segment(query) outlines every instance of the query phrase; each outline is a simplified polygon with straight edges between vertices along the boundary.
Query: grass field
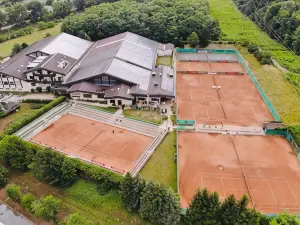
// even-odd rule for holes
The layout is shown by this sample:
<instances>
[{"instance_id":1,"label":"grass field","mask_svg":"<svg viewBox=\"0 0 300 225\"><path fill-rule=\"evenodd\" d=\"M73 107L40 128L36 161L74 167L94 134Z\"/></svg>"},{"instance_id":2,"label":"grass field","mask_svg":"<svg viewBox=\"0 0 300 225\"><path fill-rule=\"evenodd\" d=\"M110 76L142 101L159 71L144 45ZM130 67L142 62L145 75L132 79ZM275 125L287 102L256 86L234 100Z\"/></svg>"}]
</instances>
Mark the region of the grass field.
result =
<instances>
[{"instance_id":1,"label":"grass field","mask_svg":"<svg viewBox=\"0 0 300 225\"><path fill-rule=\"evenodd\" d=\"M9 114L7 117L0 119L0 133L2 133L4 131L8 124L9 124L17 119L19 119L26 116L30 115L33 111L38 110L36 109L31 109L31 103L21 103L19 111L14 113Z\"/></svg>"},{"instance_id":2,"label":"grass field","mask_svg":"<svg viewBox=\"0 0 300 225\"><path fill-rule=\"evenodd\" d=\"M134 118L135 119L149 122L154 123L159 125L160 124L165 120L167 119L166 116L160 115L157 111L139 110L131 109L127 109L123 111L123 113L125 116L126 117Z\"/></svg>"},{"instance_id":3,"label":"grass field","mask_svg":"<svg viewBox=\"0 0 300 225\"><path fill-rule=\"evenodd\" d=\"M90 105L90 107L101 110L112 113L114 113L119 109L116 107L104 107L98 106Z\"/></svg>"},{"instance_id":4,"label":"grass field","mask_svg":"<svg viewBox=\"0 0 300 225\"><path fill-rule=\"evenodd\" d=\"M271 49L272 57L275 59L283 66L288 69L292 71L300 73L300 57L292 54L292 52L288 51L284 46L273 40L265 33L258 28L251 20L246 17L239 11L235 5L232 0L209 0L210 6L210 12L213 17L219 21L222 32L221 40L236 41L248 41L256 44L261 48L265 50L270 51Z\"/></svg>"},{"instance_id":5,"label":"grass field","mask_svg":"<svg viewBox=\"0 0 300 225\"><path fill-rule=\"evenodd\" d=\"M158 56L157 58L156 65L163 65L172 66L172 56Z\"/></svg>"},{"instance_id":6,"label":"grass field","mask_svg":"<svg viewBox=\"0 0 300 225\"><path fill-rule=\"evenodd\" d=\"M295 88L286 78L286 74L273 66L267 65L261 65L254 56L248 53L247 49L239 47L238 49L244 58L248 63L251 70L259 82L265 92L269 98L282 119L285 124L290 125L300 124L300 105L295 103L300 102L300 96Z\"/></svg>"},{"instance_id":7,"label":"grass field","mask_svg":"<svg viewBox=\"0 0 300 225\"><path fill-rule=\"evenodd\" d=\"M61 25L60 23L55 26L55 27L43 30L36 30L31 34L20 37L10 40L4 42L0 44L0 57L5 57L10 56L13 45L17 43L20 44L24 43L31 44L35 42L44 38L46 34L46 33L50 33L53 37L61 32L60 29Z\"/></svg>"},{"instance_id":8,"label":"grass field","mask_svg":"<svg viewBox=\"0 0 300 225\"><path fill-rule=\"evenodd\" d=\"M154 182L163 184L168 187L170 187L175 191L177 191L177 169L176 162L174 162L174 156L176 152L175 144L176 146L176 132L172 132L167 134L167 135L163 141L158 147L153 154L141 171L140 174L144 179L154 181Z\"/></svg>"},{"instance_id":9,"label":"grass field","mask_svg":"<svg viewBox=\"0 0 300 225\"><path fill-rule=\"evenodd\" d=\"M29 172L27 173L13 173L10 177L10 182L13 182L21 186L21 189L31 193L38 197L48 195L52 195L58 198L61 202L63 214L65 215L76 212L89 218L89 220L93 221L93 225L104 224L116 225L123 224L131 224L135 225L148 224L137 216L124 210L121 201L121 197L118 191L114 190L107 193L108 194L101 195L97 192L97 188L95 184L81 179L68 189L58 189L40 182Z\"/></svg>"}]
</instances>

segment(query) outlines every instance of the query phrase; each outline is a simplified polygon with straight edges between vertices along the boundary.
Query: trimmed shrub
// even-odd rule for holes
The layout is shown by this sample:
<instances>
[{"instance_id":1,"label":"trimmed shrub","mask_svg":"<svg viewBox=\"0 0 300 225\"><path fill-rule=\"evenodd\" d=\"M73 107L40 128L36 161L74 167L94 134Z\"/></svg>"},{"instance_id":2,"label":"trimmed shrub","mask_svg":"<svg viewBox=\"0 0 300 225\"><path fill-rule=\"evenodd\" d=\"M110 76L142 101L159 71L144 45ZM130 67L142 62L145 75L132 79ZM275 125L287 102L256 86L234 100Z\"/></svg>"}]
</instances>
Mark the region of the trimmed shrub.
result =
<instances>
[{"instance_id":1,"label":"trimmed shrub","mask_svg":"<svg viewBox=\"0 0 300 225\"><path fill-rule=\"evenodd\" d=\"M47 92L50 92L50 88L51 90L50 86L47 86L46 89Z\"/></svg>"},{"instance_id":2,"label":"trimmed shrub","mask_svg":"<svg viewBox=\"0 0 300 225\"><path fill-rule=\"evenodd\" d=\"M38 92L42 92L42 87L36 87L36 91Z\"/></svg>"},{"instance_id":3,"label":"trimmed shrub","mask_svg":"<svg viewBox=\"0 0 300 225\"><path fill-rule=\"evenodd\" d=\"M33 109L39 109L43 107L43 105L41 104L31 104L30 108Z\"/></svg>"},{"instance_id":4,"label":"trimmed shrub","mask_svg":"<svg viewBox=\"0 0 300 225\"><path fill-rule=\"evenodd\" d=\"M12 199L13 201L20 202L22 194L21 193L20 188L19 186L15 184L13 184L9 185L6 189L6 190L8 197Z\"/></svg>"},{"instance_id":5,"label":"trimmed shrub","mask_svg":"<svg viewBox=\"0 0 300 225\"><path fill-rule=\"evenodd\" d=\"M0 165L0 188L2 188L6 186L8 179L8 174L9 172L4 166Z\"/></svg>"},{"instance_id":6,"label":"trimmed shrub","mask_svg":"<svg viewBox=\"0 0 300 225\"><path fill-rule=\"evenodd\" d=\"M4 134L9 135L11 135L18 131L20 129L28 124L42 115L53 108L61 103L65 100L65 97L61 96L62 97L59 97L50 102L49 104L45 105L40 109L26 117L23 117L18 119L9 125L5 131Z\"/></svg>"},{"instance_id":7,"label":"trimmed shrub","mask_svg":"<svg viewBox=\"0 0 300 225\"><path fill-rule=\"evenodd\" d=\"M51 102L53 100L39 99L25 99L21 101L24 103L35 103L39 104L40 103L47 104Z\"/></svg>"},{"instance_id":8,"label":"trimmed shrub","mask_svg":"<svg viewBox=\"0 0 300 225\"><path fill-rule=\"evenodd\" d=\"M248 46L248 52L252 54L259 50L259 47L257 45L253 44L248 44L247 48Z\"/></svg>"},{"instance_id":9,"label":"trimmed shrub","mask_svg":"<svg viewBox=\"0 0 300 225\"><path fill-rule=\"evenodd\" d=\"M35 89L31 89L31 93L34 93L35 91Z\"/></svg>"},{"instance_id":10,"label":"trimmed shrub","mask_svg":"<svg viewBox=\"0 0 300 225\"><path fill-rule=\"evenodd\" d=\"M32 194L26 194L22 196L21 200L21 204L26 211L30 213L34 212L33 211L33 204L36 199L35 198Z\"/></svg>"}]
</instances>

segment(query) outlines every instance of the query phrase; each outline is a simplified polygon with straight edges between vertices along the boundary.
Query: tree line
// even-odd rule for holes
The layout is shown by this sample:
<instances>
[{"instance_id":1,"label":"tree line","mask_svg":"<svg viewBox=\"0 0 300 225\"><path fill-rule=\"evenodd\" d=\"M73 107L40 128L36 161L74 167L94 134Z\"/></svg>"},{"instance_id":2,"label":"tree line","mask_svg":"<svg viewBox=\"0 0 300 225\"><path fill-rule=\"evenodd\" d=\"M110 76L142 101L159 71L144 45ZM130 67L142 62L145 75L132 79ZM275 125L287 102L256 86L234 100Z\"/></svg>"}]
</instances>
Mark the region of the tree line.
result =
<instances>
[{"instance_id":1,"label":"tree line","mask_svg":"<svg viewBox=\"0 0 300 225\"><path fill-rule=\"evenodd\" d=\"M282 0L234 0L240 11L242 12L252 20L263 30L272 38L280 42L300 56L300 0L288 0L290 1Z\"/></svg>"},{"instance_id":2,"label":"tree line","mask_svg":"<svg viewBox=\"0 0 300 225\"><path fill-rule=\"evenodd\" d=\"M144 1L123 0L113 3L104 3L100 5L88 8L82 13L78 15L71 15L65 19L62 25L62 31L79 37L94 40L98 40L124 32L129 31L159 42L166 43L172 43L178 46L183 45L187 40L190 35L194 32L197 34L199 41L196 42L205 47L211 40L216 40L221 33L218 22L209 15L209 6L207 1L203 0L192 0L188 1L184 0L166 0Z\"/></svg>"}]
</instances>

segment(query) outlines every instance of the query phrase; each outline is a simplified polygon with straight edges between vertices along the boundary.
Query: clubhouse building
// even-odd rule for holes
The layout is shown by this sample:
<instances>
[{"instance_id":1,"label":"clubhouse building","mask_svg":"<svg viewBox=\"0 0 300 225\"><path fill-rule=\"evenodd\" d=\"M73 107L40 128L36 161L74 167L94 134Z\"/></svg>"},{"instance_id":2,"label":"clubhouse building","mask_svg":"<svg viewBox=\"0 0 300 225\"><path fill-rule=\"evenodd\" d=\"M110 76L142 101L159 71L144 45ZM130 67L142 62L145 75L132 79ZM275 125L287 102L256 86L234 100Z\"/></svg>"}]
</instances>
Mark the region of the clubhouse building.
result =
<instances>
[{"instance_id":1,"label":"clubhouse building","mask_svg":"<svg viewBox=\"0 0 300 225\"><path fill-rule=\"evenodd\" d=\"M147 104L153 102L159 103L171 99L175 97L175 87L174 70L173 66L161 65L156 65L157 57L166 56L172 56L174 53L174 44L162 44L129 32L125 32L96 42L92 42L64 33L54 37L48 37L29 46L25 49L0 65L0 91L16 91L29 92L33 89L40 87L44 90L51 89L63 94L68 94L72 99L97 101L109 105L131 105L136 102L142 102L142 104Z\"/></svg>"}]
</instances>

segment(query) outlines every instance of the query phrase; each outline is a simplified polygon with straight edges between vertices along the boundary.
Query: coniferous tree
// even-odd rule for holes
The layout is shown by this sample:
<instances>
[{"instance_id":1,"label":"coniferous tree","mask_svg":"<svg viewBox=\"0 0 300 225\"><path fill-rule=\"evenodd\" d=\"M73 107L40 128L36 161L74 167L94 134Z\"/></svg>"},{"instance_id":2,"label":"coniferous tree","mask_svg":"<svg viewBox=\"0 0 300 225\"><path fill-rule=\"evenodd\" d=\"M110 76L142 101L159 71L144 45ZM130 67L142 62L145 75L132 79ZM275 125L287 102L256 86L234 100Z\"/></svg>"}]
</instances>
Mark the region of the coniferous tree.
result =
<instances>
[{"instance_id":1,"label":"coniferous tree","mask_svg":"<svg viewBox=\"0 0 300 225\"><path fill-rule=\"evenodd\" d=\"M123 202L125 207L128 211L137 210L139 209L140 204L140 200L141 194L145 187L145 181L138 176L134 177L132 177L130 173L127 173L124 179L121 184L121 194Z\"/></svg>"},{"instance_id":2,"label":"coniferous tree","mask_svg":"<svg viewBox=\"0 0 300 225\"><path fill-rule=\"evenodd\" d=\"M142 193L139 212L141 217L150 221L155 224L164 224L168 225L175 224L179 222L180 218L180 209L179 198L177 194L173 192L171 188L167 188L160 184L155 184L151 182L147 184L145 189Z\"/></svg>"},{"instance_id":3,"label":"coniferous tree","mask_svg":"<svg viewBox=\"0 0 300 225\"><path fill-rule=\"evenodd\" d=\"M236 199L234 195L229 195L231 196L227 197L223 203L220 208L220 221L222 225L234 225L239 213L239 210Z\"/></svg>"},{"instance_id":4,"label":"coniferous tree","mask_svg":"<svg viewBox=\"0 0 300 225\"><path fill-rule=\"evenodd\" d=\"M203 189L202 191L198 190L196 192L191 203L188 208L186 214L186 221L188 224L195 225L216 225L220 224L218 220L218 215L220 208L221 203L220 202L218 193L214 192L213 193L209 193L207 189Z\"/></svg>"}]
</instances>

